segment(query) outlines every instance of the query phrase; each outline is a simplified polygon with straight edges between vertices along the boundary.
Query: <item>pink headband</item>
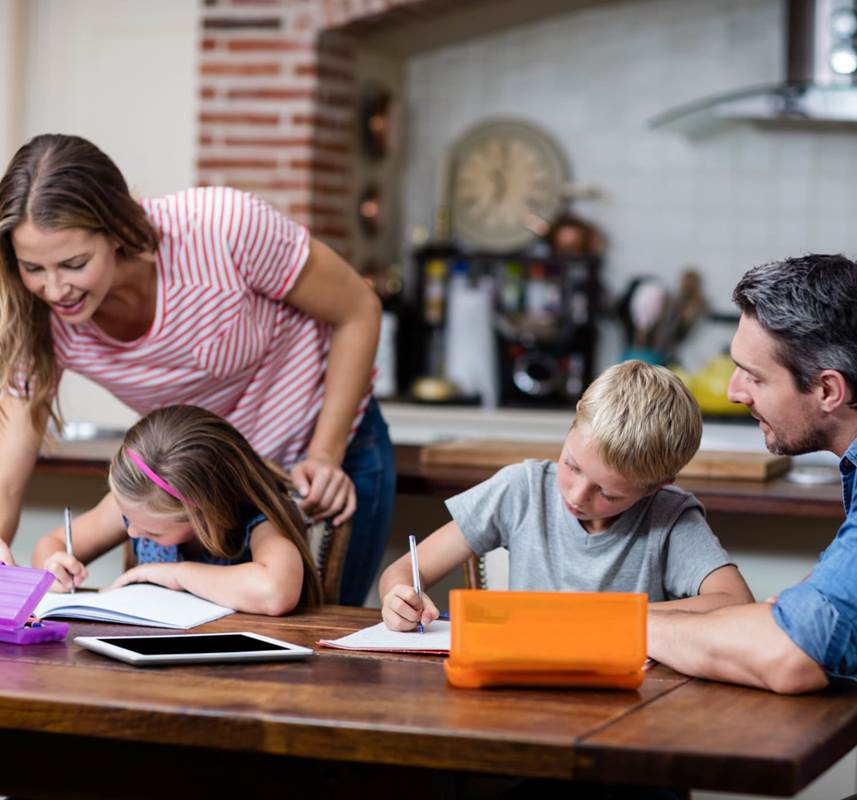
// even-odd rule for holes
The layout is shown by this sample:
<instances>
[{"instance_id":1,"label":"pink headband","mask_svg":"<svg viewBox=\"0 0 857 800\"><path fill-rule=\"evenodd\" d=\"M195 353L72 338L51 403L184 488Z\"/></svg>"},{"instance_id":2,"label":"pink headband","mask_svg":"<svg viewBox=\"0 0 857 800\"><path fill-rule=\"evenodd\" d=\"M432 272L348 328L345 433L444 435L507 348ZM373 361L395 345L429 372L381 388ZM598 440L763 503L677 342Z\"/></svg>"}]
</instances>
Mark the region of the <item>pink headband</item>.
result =
<instances>
[{"instance_id":1,"label":"pink headband","mask_svg":"<svg viewBox=\"0 0 857 800\"><path fill-rule=\"evenodd\" d=\"M149 467L135 450L126 447L126 451L129 456L146 476L161 489L180 501L188 505L195 507L197 504L185 498L182 494L163 479Z\"/></svg>"}]
</instances>

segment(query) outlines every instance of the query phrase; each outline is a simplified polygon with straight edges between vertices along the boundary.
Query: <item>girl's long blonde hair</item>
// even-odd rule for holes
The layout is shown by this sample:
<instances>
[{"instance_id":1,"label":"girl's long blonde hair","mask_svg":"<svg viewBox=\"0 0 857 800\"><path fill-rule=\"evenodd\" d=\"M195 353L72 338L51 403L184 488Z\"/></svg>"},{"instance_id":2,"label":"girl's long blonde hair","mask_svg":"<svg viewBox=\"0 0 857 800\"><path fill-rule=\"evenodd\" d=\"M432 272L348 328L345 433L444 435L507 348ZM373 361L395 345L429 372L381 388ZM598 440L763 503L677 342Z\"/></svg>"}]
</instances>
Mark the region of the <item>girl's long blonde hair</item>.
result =
<instances>
[{"instance_id":1,"label":"girl's long blonde hair","mask_svg":"<svg viewBox=\"0 0 857 800\"><path fill-rule=\"evenodd\" d=\"M158 249L158 233L143 209L131 196L124 178L112 160L88 140L75 136L47 134L34 137L16 152L0 182L0 392L13 385L26 394L33 425L43 431L50 417L60 423L53 401L59 376L53 345L48 306L25 288L21 280L11 237L14 230L27 221L44 230L79 228L105 234L118 242L120 256L127 258Z\"/></svg>"},{"instance_id":2,"label":"girl's long blonde hair","mask_svg":"<svg viewBox=\"0 0 857 800\"><path fill-rule=\"evenodd\" d=\"M304 578L300 603L303 607L322 604L322 585L304 534L305 525L298 509L289 498L290 483L284 472L258 455L239 431L221 417L196 406L174 405L159 409L145 416L128 431L110 465L109 480L111 491L132 503L144 505L151 513L179 518L187 518L204 551L226 559L238 558L243 548L243 519L248 513L257 511L298 548L304 567ZM146 465L188 501L184 503L157 486L128 455L129 448L138 453Z\"/></svg>"}]
</instances>

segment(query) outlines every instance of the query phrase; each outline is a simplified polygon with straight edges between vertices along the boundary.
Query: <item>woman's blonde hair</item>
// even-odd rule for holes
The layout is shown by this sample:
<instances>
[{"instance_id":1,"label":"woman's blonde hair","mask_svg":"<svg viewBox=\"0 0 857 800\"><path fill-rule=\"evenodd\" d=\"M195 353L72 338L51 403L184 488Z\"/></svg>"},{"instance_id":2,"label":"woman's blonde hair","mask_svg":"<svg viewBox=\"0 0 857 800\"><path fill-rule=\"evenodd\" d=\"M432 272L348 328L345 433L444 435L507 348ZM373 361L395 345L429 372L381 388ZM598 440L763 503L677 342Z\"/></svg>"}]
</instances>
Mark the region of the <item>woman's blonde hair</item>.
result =
<instances>
[{"instance_id":1,"label":"woman's blonde hair","mask_svg":"<svg viewBox=\"0 0 857 800\"><path fill-rule=\"evenodd\" d=\"M665 367L655 366L636 359L615 365L602 373L586 390L577 405L577 413L572 427L579 425L584 426L603 462L631 482L647 490L673 479L698 450L702 432L702 416L697 402L679 377Z\"/></svg>"},{"instance_id":2,"label":"woman's blonde hair","mask_svg":"<svg viewBox=\"0 0 857 800\"><path fill-rule=\"evenodd\" d=\"M305 525L298 509L289 498L290 483L284 472L258 455L239 431L221 417L196 406L174 405L156 410L145 416L128 431L110 464L109 481L111 491L132 503L144 505L151 513L188 520L203 549L210 554L227 559L237 558L243 550L243 520L248 513L262 513L277 530L297 547L303 563L304 577L300 605L315 606L322 604L322 585L304 534ZM157 486L128 455L129 448L139 455L147 466L188 502L183 502Z\"/></svg>"},{"instance_id":3,"label":"woman's blonde hair","mask_svg":"<svg viewBox=\"0 0 857 800\"><path fill-rule=\"evenodd\" d=\"M59 374L54 353L48 306L25 288L21 280L11 236L14 229L28 221L43 230L79 228L107 235L119 243L121 255L126 258L158 249L158 233L143 209L131 196L124 178L112 160L94 145L81 137L46 133L35 137L17 151L0 182L0 392L13 385L25 392L34 426L42 431L49 418L60 421L52 405Z\"/></svg>"}]
</instances>

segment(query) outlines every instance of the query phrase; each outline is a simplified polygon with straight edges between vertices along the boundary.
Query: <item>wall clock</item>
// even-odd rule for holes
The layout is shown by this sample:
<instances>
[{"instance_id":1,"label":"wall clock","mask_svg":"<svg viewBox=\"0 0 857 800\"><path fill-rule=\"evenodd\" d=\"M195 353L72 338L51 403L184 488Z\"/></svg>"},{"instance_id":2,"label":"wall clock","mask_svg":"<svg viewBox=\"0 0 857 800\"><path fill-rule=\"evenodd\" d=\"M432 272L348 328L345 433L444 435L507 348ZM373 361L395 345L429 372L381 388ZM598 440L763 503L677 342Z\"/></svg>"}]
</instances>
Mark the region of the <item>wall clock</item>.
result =
<instances>
[{"instance_id":1,"label":"wall clock","mask_svg":"<svg viewBox=\"0 0 857 800\"><path fill-rule=\"evenodd\" d=\"M568 180L568 166L560 148L548 134L532 124L512 119L497 119L484 122L466 133L452 148L448 184L451 231L456 242L495 251L509 250L524 246L540 232L544 232L562 207L564 189Z\"/></svg>"}]
</instances>

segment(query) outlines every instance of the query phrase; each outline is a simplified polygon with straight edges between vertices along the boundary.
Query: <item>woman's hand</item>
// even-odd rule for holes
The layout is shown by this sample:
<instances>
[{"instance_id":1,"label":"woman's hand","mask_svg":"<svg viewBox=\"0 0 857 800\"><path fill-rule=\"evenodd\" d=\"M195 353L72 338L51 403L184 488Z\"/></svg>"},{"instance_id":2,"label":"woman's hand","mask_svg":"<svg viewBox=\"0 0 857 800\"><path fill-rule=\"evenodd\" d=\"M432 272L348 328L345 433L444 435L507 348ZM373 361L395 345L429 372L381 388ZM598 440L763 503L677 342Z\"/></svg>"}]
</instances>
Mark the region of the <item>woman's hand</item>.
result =
<instances>
[{"instance_id":1,"label":"woman's hand","mask_svg":"<svg viewBox=\"0 0 857 800\"><path fill-rule=\"evenodd\" d=\"M72 588L79 587L88 576L88 571L85 565L76 558L63 550L52 553L43 563L42 568L54 574L56 579L51 587L51 591L58 592L70 592Z\"/></svg>"},{"instance_id":2,"label":"woman's hand","mask_svg":"<svg viewBox=\"0 0 857 800\"><path fill-rule=\"evenodd\" d=\"M298 507L315 522L333 516L333 524L338 525L350 518L356 509L356 495L354 486L350 478L342 469L340 465L329 459L309 455L293 466L290 475L291 479L302 498Z\"/></svg>"},{"instance_id":3,"label":"woman's hand","mask_svg":"<svg viewBox=\"0 0 857 800\"><path fill-rule=\"evenodd\" d=\"M396 631L410 631L416 629L420 622L424 627L439 618L439 611L428 595L424 591L418 596L413 587L405 584L397 584L383 597L382 618L389 629Z\"/></svg>"},{"instance_id":4,"label":"woman's hand","mask_svg":"<svg viewBox=\"0 0 857 800\"><path fill-rule=\"evenodd\" d=\"M136 566L121 575L107 588L113 589L135 583L147 583L156 584L174 590L182 591L183 587L179 580L179 571L182 563L150 563Z\"/></svg>"}]
</instances>

